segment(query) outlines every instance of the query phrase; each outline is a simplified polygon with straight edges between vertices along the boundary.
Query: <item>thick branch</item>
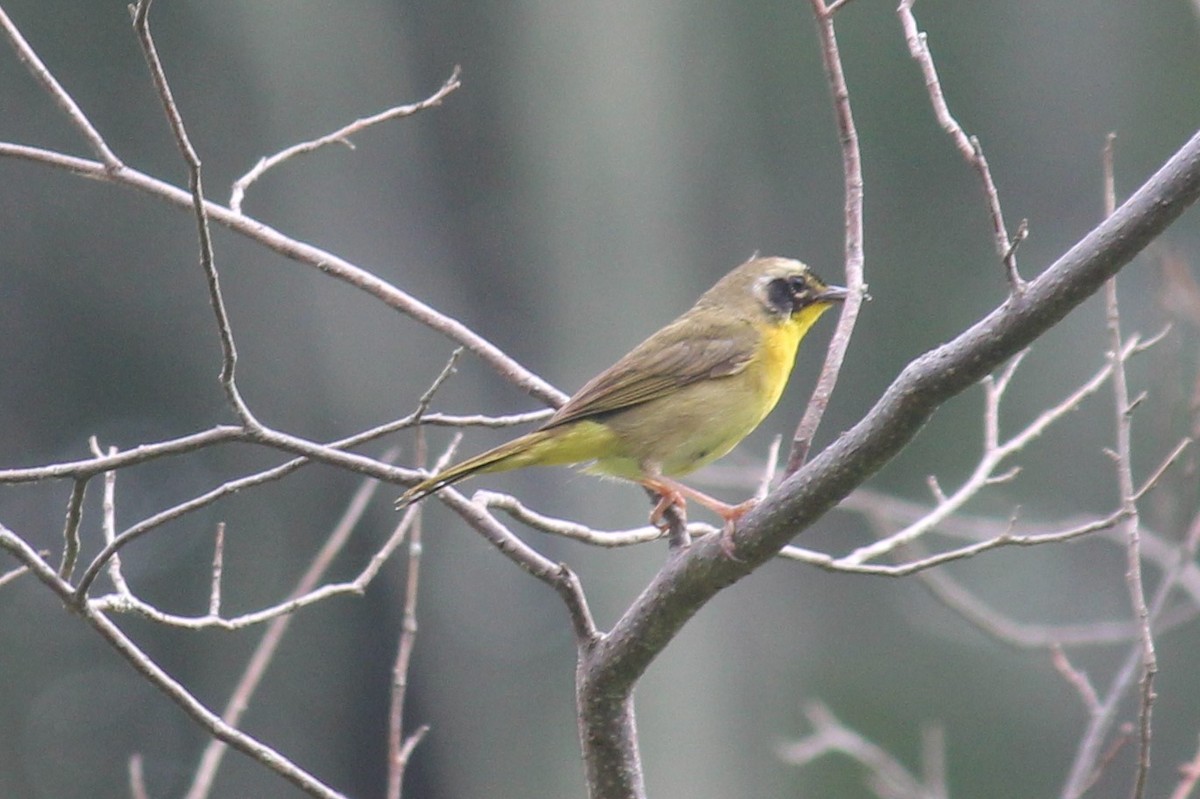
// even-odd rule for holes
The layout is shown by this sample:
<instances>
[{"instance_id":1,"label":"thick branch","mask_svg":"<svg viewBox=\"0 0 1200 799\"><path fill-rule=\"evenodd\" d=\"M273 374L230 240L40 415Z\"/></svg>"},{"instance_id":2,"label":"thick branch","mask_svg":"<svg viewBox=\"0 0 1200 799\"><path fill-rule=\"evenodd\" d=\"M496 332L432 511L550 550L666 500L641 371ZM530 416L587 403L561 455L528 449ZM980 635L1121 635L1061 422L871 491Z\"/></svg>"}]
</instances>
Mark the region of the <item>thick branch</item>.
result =
<instances>
[{"instance_id":1,"label":"thick branch","mask_svg":"<svg viewBox=\"0 0 1200 799\"><path fill-rule=\"evenodd\" d=\"M632 693L608 693L596 687L596 681L588 679L586 672L589 661L586 654L581 654L577 684L577 711L580 739L583 750L589 795L595 799L606 799L610 797L645 797L645 789L640 759Z\"/></svg>"},{"instance_id":2,"label":"thick branch","mask_svg":"<svg viewBox=\"0 0 1200 799\"><path fill-rule=\"evenodd\" d=\"M749 574L897 454L914 436L942 403L969 387L1049 330L1143 249L1200 196L1200 137L1198 133L1121 207L1029 285L1025 293L1011 297L981 321L951 341L922 355L903 370L868 415L746 515L735 535L736 558L725 557L718 541L702 540L672 558L611 631L595 647L581 666L586 692L613 700L630 694L638 678L692 615L721 589Z\"/></svg>"}]
</instances>

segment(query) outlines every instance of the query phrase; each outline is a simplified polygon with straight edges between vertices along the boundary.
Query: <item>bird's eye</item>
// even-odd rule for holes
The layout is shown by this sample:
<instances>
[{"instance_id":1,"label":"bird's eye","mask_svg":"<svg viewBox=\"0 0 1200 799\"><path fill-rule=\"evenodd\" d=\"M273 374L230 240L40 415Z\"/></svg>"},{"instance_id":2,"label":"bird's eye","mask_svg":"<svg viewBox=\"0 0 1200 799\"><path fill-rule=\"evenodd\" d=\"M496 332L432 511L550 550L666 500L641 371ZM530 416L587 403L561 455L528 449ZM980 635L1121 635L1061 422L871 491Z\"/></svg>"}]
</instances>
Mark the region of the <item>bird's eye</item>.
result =
<instances>
[{"instance_id":1,"label":"bird's eye","mask_svg":"<svg viewBox=\"0 0 1200 799\"><path fill-rule=\"evenodd\" d=\"M772 313L786 317L792 313L795 305L794 296L796 288L791 278L777 278L772 280L766 285L765 304Z\"/></svg>"},{"instance_id":2,"label":"bird's eye","mask_svg":"<svg viewBox=\"0 0 1200 799\"><path fill-rule=\"evenodd\" d=\"M793 276L788 279L789 288L794 296L805 296L809 291L809 285L803 276Z\"/></svg>"}]
</instances>

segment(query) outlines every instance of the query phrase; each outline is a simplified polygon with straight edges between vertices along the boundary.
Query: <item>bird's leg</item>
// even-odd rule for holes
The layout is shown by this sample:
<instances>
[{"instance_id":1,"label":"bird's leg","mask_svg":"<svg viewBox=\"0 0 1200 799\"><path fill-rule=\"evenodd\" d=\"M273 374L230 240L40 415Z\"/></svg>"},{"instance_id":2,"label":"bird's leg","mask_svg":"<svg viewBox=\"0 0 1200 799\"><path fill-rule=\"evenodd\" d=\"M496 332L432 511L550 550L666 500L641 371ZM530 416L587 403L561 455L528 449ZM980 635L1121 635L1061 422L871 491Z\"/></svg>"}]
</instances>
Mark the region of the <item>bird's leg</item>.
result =
<instances>
[{"instance_id":1,"label":"bird's leg","mask_svg":"<svg viewBox=\"0 0 1200 799\"><path fill-rule=\"evenodd\" d=\"M662 524L662 517L666 510L674 504L682 511L686 508L686 500L691 499L711 510L724 520L720 541L722 550L729 557L734 557L733 546L733 534L739 519L757 505L758 500L753 498L734 505L722 502L704 493L678 482L659 475L642 481L643 485L659 494L661 499L651 513L651 523L660 529L665 529Z\"/></svg>"},{"instance_id":2,"label":"bird's leg","mask_svg":"<svg viewBox=\"0 0 1200 799\"><path fill-rule=\"evenodd\" d=\"M666 490L659 486L655 485L649 487L659 494L659 500L650 513L650 521L652 525L666 532L668 524L664 517L667 511L674 507L685 522L686 520L686 500L683 495L677 492Z\"/></svg>"},{"instance_id":3,"label":"bird's leg","mask_svg":"<svg viewBox=\"0 0 1200 799\"><path fill-rule=\"evenodd\" d=\"M642 481L642 485L653 495L658 495L658 500L649 515L650 524L664 533L672 533L671 545L673 549L677 545L686 546L690 541L686 532L686 499L679 491L660 478L648 478ZM677 521L665 517L671 509L675 510Z\"/></svg>"}]
</instances>

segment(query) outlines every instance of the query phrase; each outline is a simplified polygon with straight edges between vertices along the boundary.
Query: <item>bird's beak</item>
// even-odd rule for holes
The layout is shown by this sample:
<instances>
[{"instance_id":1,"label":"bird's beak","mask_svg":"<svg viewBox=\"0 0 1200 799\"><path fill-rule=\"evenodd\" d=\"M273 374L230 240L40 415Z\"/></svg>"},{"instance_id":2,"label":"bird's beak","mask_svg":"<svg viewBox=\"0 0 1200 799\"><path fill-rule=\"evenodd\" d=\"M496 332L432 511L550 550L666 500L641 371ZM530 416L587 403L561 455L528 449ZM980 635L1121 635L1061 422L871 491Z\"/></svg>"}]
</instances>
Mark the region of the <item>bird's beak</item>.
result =
<instances>
[{"instance_id":1,"label":"bird's beak","mask_svg":"<svg viewBox=\"0 0 1200 799\"><path fill-rule=\"evenodd\" d=\"M829 303L842 302L847 299L849 292L847 288L839 286L828 286L816 297L816 301Z\"/></svg>"}]
</instances>

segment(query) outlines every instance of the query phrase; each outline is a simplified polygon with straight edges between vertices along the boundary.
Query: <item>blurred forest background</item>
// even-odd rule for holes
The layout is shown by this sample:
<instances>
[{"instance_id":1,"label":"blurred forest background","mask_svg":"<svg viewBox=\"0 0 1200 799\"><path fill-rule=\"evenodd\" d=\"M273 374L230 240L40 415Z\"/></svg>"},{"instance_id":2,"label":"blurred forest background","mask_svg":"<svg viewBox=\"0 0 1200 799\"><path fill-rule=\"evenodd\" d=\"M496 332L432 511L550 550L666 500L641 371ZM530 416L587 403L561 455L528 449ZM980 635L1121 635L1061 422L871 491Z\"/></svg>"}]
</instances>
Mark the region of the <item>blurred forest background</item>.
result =
<instances>
[{"instance_id":1,"label":"blurred forest background","mask_svg":"<svg viewBox=\"0 0 1200 799\"><path fill-rule=\"evenodd\" d=\"M288 234L335 252L465 323L567 392L692 303L717 277L756 251L799 258L841 283L843 188L838 140L809 4L766 0L448 2L444 0L329 2L159 0L152 19L160 53L216 201L258 158L385 108L427 96L461 63L464 86L442 106L273 170L250 191L244 210ZM952 796L982 799L1057 795L1085 720L1079 699L1042 652L1012 651L938 604L918 580L838 576L783 562L764 568L705 607L642 682L637 706L649 791L653 797L868 797L858 770L837 760L798 770L779 760L776 747L807 732L801 703L815 699L915 768L922 727L943 725ZM149 198L29 163L0 161L0 469L86 457L88 436L123 448L203 429L230 417L216 379L221 357L197 257L194 218ZM984 145L1010 225L1030 219L1018 259L1027 278L1052 261L1101 218L1101 146L1115 130L1118 196L1131 191L1200 126L1200 9L1185 0L1047 0L1037 3L919 1L952 112ZM408 723L433 725L411 765L405 795L419 799L492 796L543 799L584 795L574 717L572 636L560 601L431 501ZM866 306L817 446L857 421L909 359L952 336L1003 300L1006 288L977 179L936 124L890 0L856 0L835 19L865 161L867 279L875 301ZM126 758L141 751L153 797L182 793L205 737L28 576L0 590L0 797L126 796ZM264 422L328 441L409 413L452 351L451 343L357 291L215 227L216 254L239 348L241 390ZM300 614L243 726L350 795L382 793L387 699L404 579L399 558L363 598L329 601ZM213 528L227 522L226 608L249 610L285 596L359 482L348 474L316 466L173 523L125 551L126 573L146 598L180 613L204 611ZM185 175L121 1L10 0L3 7L126 163L182 186ZM1067 546L994 552L950 570L1015 619L1050 623L1128 619L1122 548L1091 539ZM1048 524L1114 508L1111 395L1103 391L1018 458L1024 471L971 508L976 513ZM1001 420L1019 425L1073 389L1105 362L1104 309L1095 299L1040 342L1015 377ZM1177 322L1169 338L1131 366L1132 393L1150 392L1134 427L1141 479L1187 431L1198 330ZM1200 640L1194 625L1161 636L1152 796L1165 796L1200 731ZM870 487L926 503L930 473L951 488L972 468L980 448L980 391L955 400ZM118 481L118 521L128 523L281 458L263 450L231 446L128 471ZM477 480L466 487L507 489L541 511L612 530L644 524L647 504L641 491L552 469ZM190 634L122 618L122 625L207 705L219 709L260 632ZM665 543L603 552L529 533L534 545L578 570L604 628L663 562ZM0 139L89 155L84 144L6 46L0 49ZM722 479L761 468L772 436L795 428L833 321L815 331L780 408L700 486L735 501L750 490ZM45 549L59 547L68 484L0 489L0 521ZM501 413L538 407L468 355L435 402L438 411ZM1120 275L1125 329L1152 334L1168 323L1158 259L1147 255ZM1195 478L1182 469L1170 475L1145 521L1173 541L1196 504ZM218 796L293 797L297 790L235 754L217 782ZM804 545L840 554L872 539L861 517L839 509L803 536ZM381 491L338 576L350 576L395 524L391 489ZM1200 223L1193 209L1159 247L1200 271ZM1071 652L1102 686L1127 648ZM1092 794L1127 796L1132 748L1125 748ZM84 527L90 554L98 548L99 489L90 490ZM509 434L471 430L462 450L475 453Z\"/></svg>"}]
</instances>

